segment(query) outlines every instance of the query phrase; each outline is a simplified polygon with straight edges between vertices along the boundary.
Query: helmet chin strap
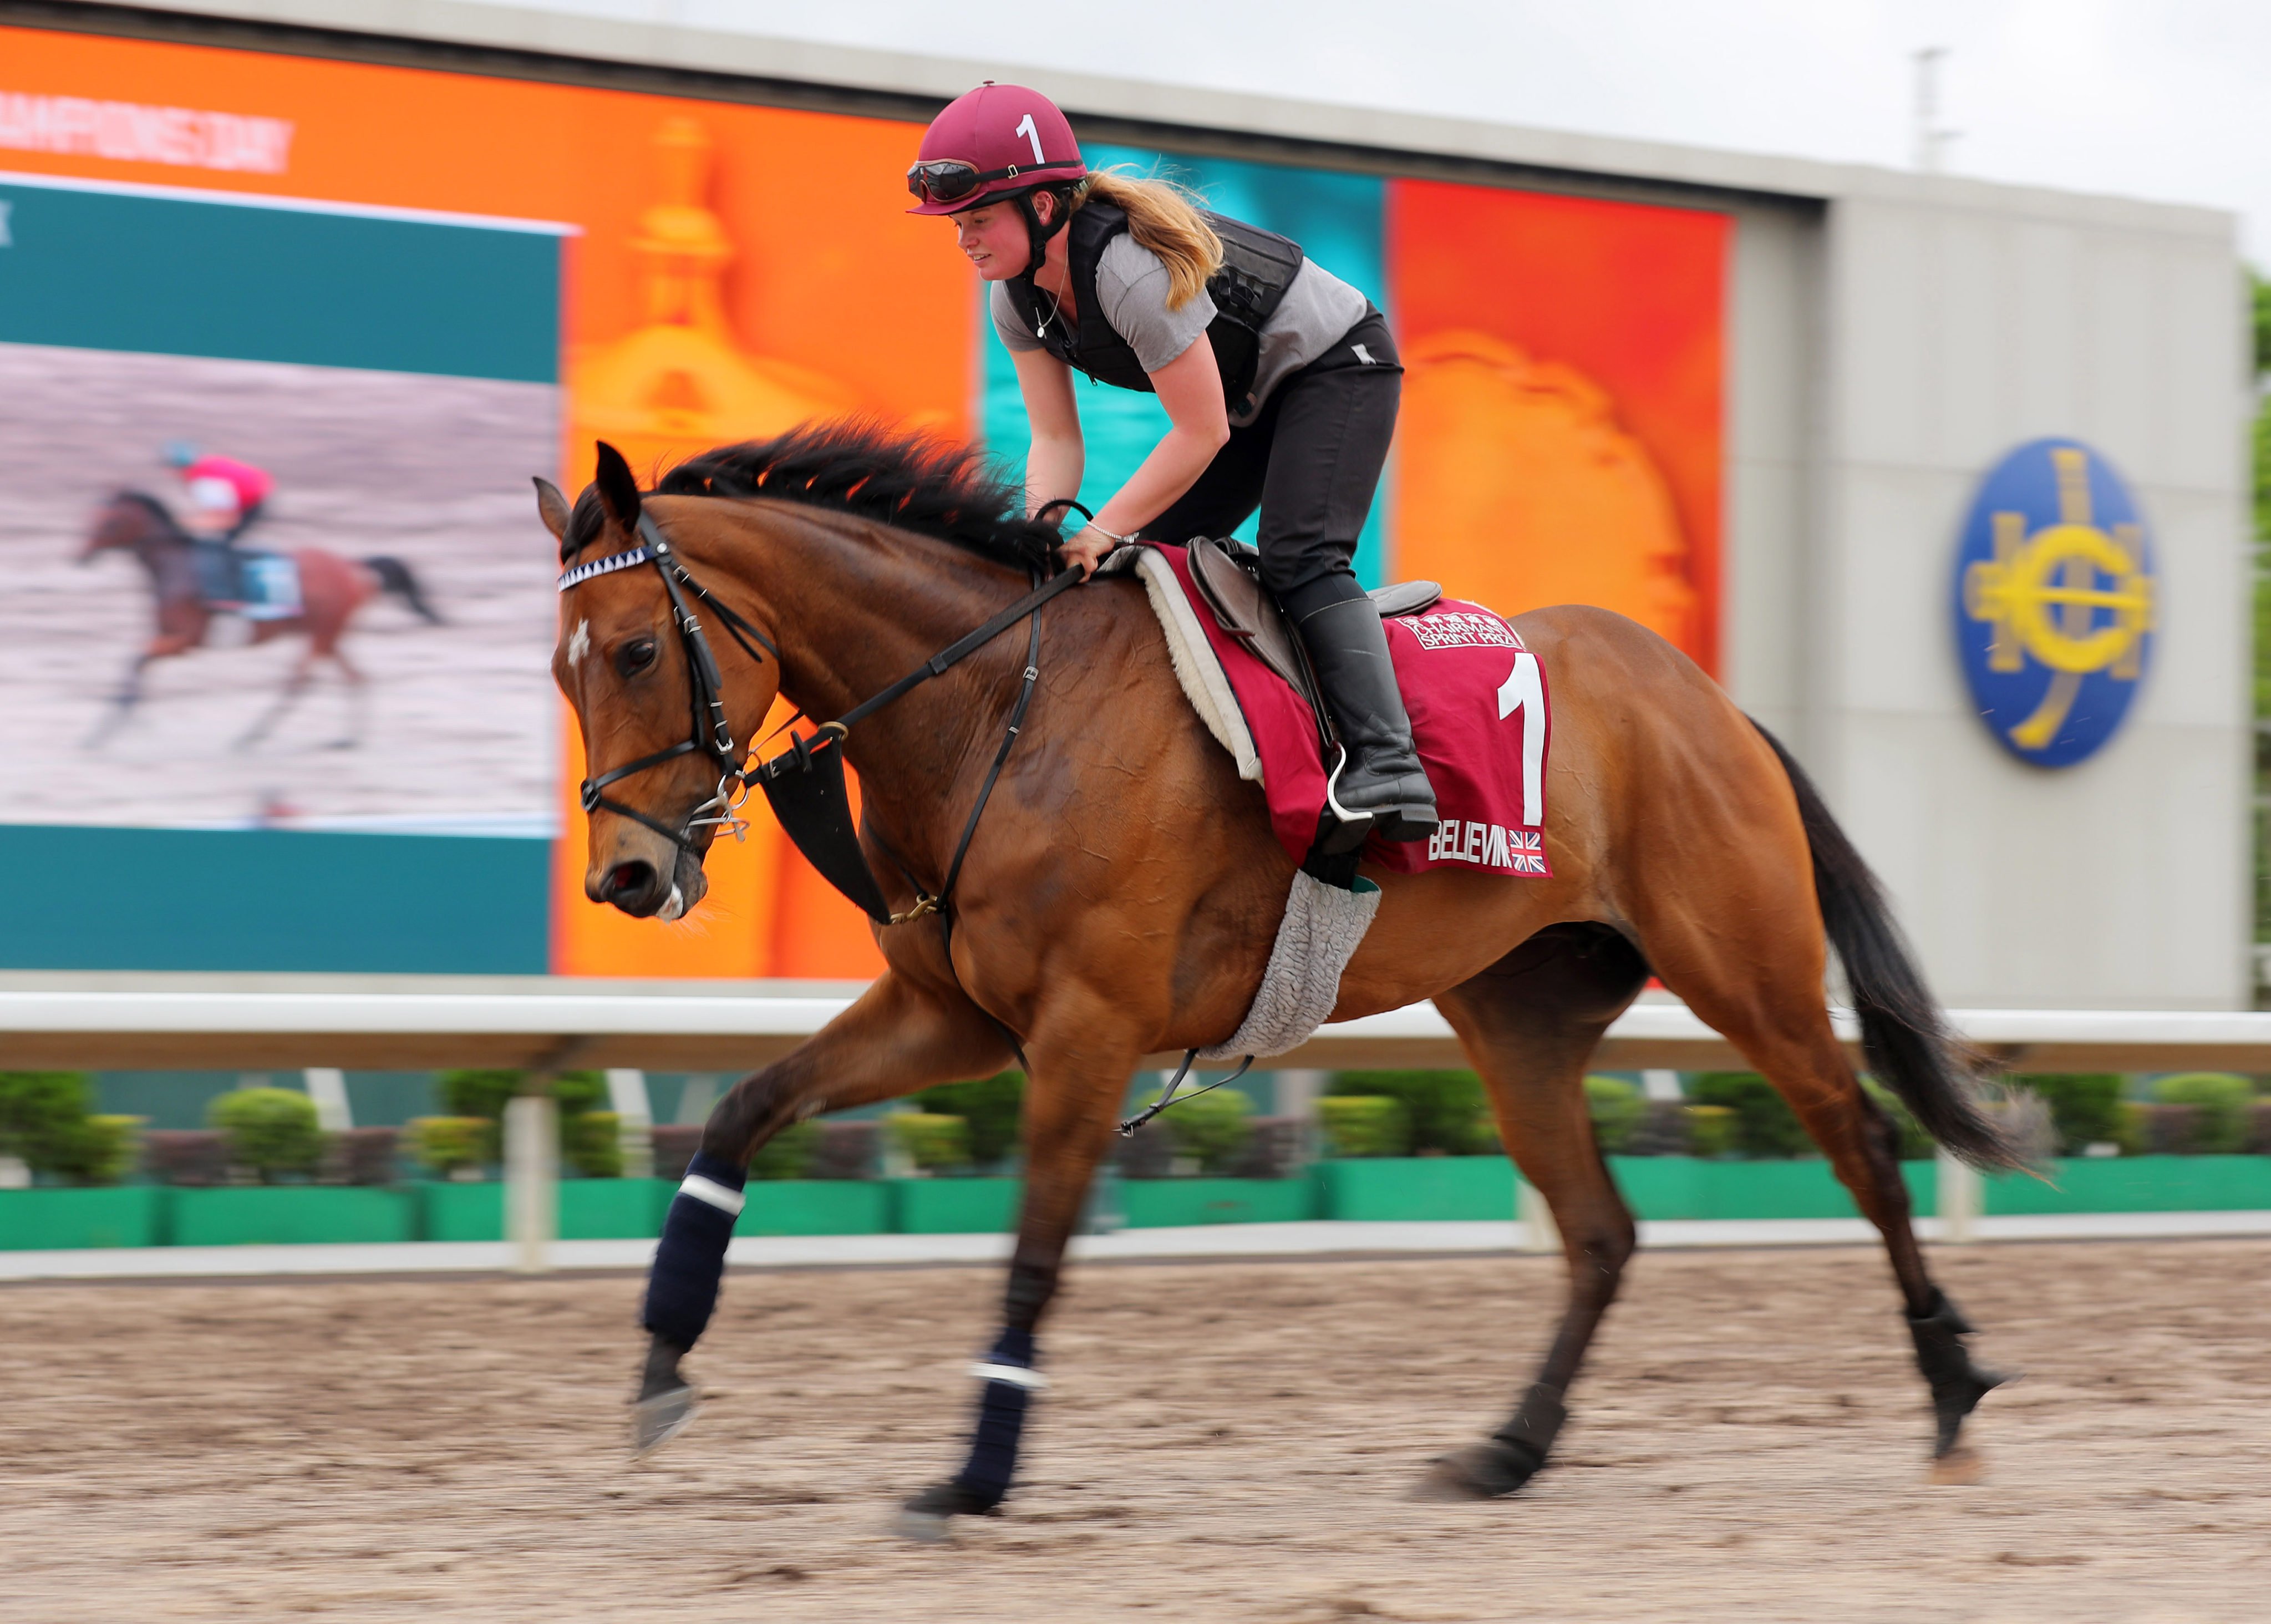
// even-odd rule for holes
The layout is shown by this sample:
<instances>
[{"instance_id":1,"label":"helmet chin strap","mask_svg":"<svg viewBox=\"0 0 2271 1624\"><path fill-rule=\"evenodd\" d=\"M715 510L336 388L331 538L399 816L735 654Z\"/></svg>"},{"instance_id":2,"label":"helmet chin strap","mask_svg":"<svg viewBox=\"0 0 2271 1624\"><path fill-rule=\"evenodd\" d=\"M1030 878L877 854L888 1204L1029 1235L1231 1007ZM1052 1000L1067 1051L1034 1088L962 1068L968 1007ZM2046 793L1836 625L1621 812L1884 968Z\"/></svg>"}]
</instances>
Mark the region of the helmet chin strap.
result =
<instances>
[{"instance_id":1,"label":"helmet chin strap","mask_svg":"<svg viewBox=\"0 0 2271 1624\"><path fill-rule=\"evenodd\" d=\"M1022 274L1027 277L1036 275L1044 264L1047 242L1066 227L1070 213L1069 199L1061 192L1051 191L1059 202L1053 220L1044 224L1032 203L1033 193L1045 189L1036 188L1016 194L1014 200L1026 224L1030 247L1029 263Z\"/></svg>"}]
</instances>

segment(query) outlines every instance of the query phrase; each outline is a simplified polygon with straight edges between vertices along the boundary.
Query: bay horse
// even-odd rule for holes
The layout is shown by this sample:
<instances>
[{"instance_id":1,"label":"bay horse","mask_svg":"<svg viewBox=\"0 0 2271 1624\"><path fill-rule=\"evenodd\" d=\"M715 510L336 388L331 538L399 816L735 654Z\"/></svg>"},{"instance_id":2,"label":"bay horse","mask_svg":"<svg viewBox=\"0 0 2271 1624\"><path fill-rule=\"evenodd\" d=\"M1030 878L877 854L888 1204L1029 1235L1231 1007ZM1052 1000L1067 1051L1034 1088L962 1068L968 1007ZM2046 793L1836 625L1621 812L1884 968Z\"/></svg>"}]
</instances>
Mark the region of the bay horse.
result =
<instances>
[{"instance_id":1,"label":"bay horse","mask_svg":"<svg viewBox=\"0 0 2271 1624\"><path fill-rule=\"evenodd\" d=\"M887 968L847 1009L792 1054L741 1080L717 1104L659 1245L642 1320L650 1337L635 1415L642 1445L683 1426L695 1398L680 1363L711 1317L751 1153L795 1121L1026 1063L1025 1179L999 1339L979 1364L979 1413L963 1470L905 1503L903 1531L942 1538L954 1516L993 1513L1009 1492L1038 1360L1037 1331L1131 1077L1144 1057L1225 1040L1255 998L1295 872L1264 808L1183 698L1141 586L1110 577L1061 592L1038 615L855 723L840 741L864 795L860 846L897 918L875 930ZM1546 1463L1575 1375L1635 1246L1635 1228L1593 1138L1582 1077L1602 1034L1654 974L1741 1051L1789 1101L1884 1243L1935 1416L1934 1476L1968 1473L1962 1425L1999 1376L1971 1363L1965 1319L1933 1281L1912 1231L1893 1124L1858 1084L1824 1008L1827 949L1836 947L1873 1069L1943 1145L1981 1166L2014 1164L1866 868L1798 765L1688 658L1637 623L1595 607L1552 607L1512 622L1550 671L1555 706L1546 825L1553 878L1363 870L1383 891L1374 923L1340 981L1336 1021L1433 1000L1485 1083L1504 1144L1558 1224L1571 1283L1557 1333L1509 1420L1484 1441L1434 1462L1418 1492L1441 1498L1512 1494ZM590 771L586 895L631 915L674 917L703 896L702 859L733 799L702 739L711 694L733 739L749 740L778 693L815 718L839 718L1016 601L1050 569L1054 527L1016 518L1017 493L986 476L974 451L839 423L696 457L644 493L611 446L575 505L539 480L539 510L565 562L554 674L578 718ZM994 765L1000 776L952 888L951 856ZM713 657L701 621L741 645Z\"/></svg>"},{"instance_id":2,"label":"bay horse","mask_svg":"<svg viewBox=\"0 0 2271 1624\"><path fill-rule=\"evenodd\" d=\"M354 720L338 746L347 749L359 741L367 680L340 650L339 641L356 612L381 593L392 593L429 624L442 622L406 562L383 555L354 561L319 548L281 549L297 566L302 609L298 615L249 622L252 644L303 634L309 642L275 701L236 741L236 749L247 749L264 738L307 690L317 659L331 659L349 684ZM87 742L99 745L124 724L143 697L144 674L153 661L182 655L205 644L220 615L205 600L196 564L196 542L160 500L141 490L121 489L101 509L78 558L84 563L109 550L131 552L149 575L155 602L155 629L150 640L132 662L109 710Z\"/></svg>"}]
</instances>

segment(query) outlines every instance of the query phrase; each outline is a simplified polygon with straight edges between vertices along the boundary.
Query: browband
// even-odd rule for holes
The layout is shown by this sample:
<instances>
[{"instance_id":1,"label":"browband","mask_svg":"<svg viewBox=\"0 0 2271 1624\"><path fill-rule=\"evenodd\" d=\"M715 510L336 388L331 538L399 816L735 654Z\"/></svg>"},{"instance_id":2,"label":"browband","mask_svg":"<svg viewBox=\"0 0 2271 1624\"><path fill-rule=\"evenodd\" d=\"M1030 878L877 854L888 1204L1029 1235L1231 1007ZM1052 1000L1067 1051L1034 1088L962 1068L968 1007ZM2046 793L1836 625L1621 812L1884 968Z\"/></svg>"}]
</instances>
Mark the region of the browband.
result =
<instances>
[{"instance_id":1,"label":"browband","mask_svg":"<svg viewBox=\"0 0 2271 1624\"><path fill-rule=\"evenodd\" d=\"M652 556L648 546L641 545L631 549L578 565L562 573L558 578L557 590L563 592L588 579L650 562Z\"/></svg>"}]
</instances>

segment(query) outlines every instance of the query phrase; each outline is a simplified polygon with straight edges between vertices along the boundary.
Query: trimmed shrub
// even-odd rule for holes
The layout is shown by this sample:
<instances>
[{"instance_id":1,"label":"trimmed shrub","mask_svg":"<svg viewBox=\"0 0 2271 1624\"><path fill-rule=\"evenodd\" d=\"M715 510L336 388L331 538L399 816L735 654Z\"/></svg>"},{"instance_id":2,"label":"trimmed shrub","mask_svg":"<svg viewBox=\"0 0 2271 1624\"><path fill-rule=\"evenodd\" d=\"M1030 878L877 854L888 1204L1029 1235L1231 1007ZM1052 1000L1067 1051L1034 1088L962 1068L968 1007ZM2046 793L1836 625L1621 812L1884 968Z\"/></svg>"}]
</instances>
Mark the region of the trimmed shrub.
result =
<instances>
[{"instance_id":1,"label":"trimmed shrub","mask_svg":"<svg viewBox=\"0 0 2271 1624\"><path fill-rule=\"evenodd\" d=\"M88 1159L86 1126L93 1099L92 1082L85 1073L71 1071L0 1071L0 1154L18 1157L35 1173L44 1172L68 1177Z\"/></svg>"},{"instance_id":2,"label":"trimmed shrub","mask_svg":"<svg viewBox=\"0 0 2271 1624\"><path fill-rule=\"evenodd\" d=\"M2118 1140L2125 1155L2155 1154L2182 1155L2196 1153L2203 1113L2199 1106L2122 1101L2122 1123Z\"/></svg>"},{"instance_id":3,"label":"trimmed shrub","mask_svg":"<svg viewBox=\"0 0 2271 1624\"><path fill-rule=\"evenodd\" d=\"M109 1186L118 1184L136 1167L141 1157L140 1131L148 1119L136 1115L95 1114L86 1117L71 1163L56 1170L80 1184Z\"/></svg>"},{"instance_id":4,"label":"trimmed shrub","mask_svg":"<svg viewBox=\"0 0 2271 1624\"><path fill-rule=\"evenodd\" d=\"M477 1116L442 1116L414 1119L408 1125L413 1153L421 1164L445 1179L463 1169L481 1167L496 1160L497 1126L493 1121Z\"/></svg>"},{"instance_id":5,"label":"trimmed shrub","mask_svg":"<svg viewBox=\"0 0 2271 1624\"><path fill-rule=\"evenodd\" d=\"M557 1108L560 1157L564 1164L585 1177L622 1177L623 1167L619 1118L607 1108L608 1094L603 1074L593 1069L559 1073L547 1090ZM437 1086L450 1115L432 1120L479 1119L500 1125L509 1102L522 1092L528 1073L510 1069L459 1069L436 1073ZM484 1164L500 1159L501 1129L491 1133Z\"/></svg>"},{"instance_id":6,"label":"trimmed shrub","mask_svg":"<svg viewBox=\"0 0 2271 1624\"><path fill-rule=\"evenodd\" d=\"M1640 1124L1646 1103L1635 1085L1622 1079L1603 1076L1586 1076L1582 1081L1598 1148L1605 1154L1623 1154L1633 1135Z\"/></svg>"},{"instance_id":7,"label":"trimmed shrub","mask_svg":"<svg viewBox=\"0 0 2271 1624\"><path fill-rule=\"evenodd\" d=\"M619 1114L610 1111L585 1111L561 1119L562 1156L566 1164L585 1178L613 1179L623 1176L624 1166Z\"/></svg>"},{"instance_id":8,"label":"trimmed shrub","mask_svg":"<svg viewBox=\"0 0 2271 1624\"><path fill-rule=\"evenodd\" d=\"M1249 1118L1247 1145L1228 1170L1231 1176L1252 1179L1278 1179L1292 1176L1301 1163L1307 1123L1298 1116L1268 1116Z\"/></svg>"},{"instance_id":9,"label":"trimmed shrub","mask_svg":"<svg viewBox=\"0 0 2271 1624\"><path fill-rule=\"evenodd\" d=\"M1626 1138L1620 1153L1631 1156L1684 1155L1690 1153L1689 1107L1682 1101L1641 1099L1639 1117Z\"/></svg>"},{"instance_id":10,"label":"trimmed shrub","mask_svg":"<svg viewBox=\"0 0 2271 1624\"><path fill-rule=\"evenodd\" d=\"M1172 1131L1163 1120L1154 1119L1124 1137L1115 1135L1115 1163L1122 1177L1136 1180L1164 1179L1172 1176L1176 1145Z\"/></svg>"},{"instance_id":11,"label":"trimmed shrub","mask_svg":"<svg viewBox=\"0 0 2271 1624\"><path fill-rule=\"evenodd\" d=\"M698 1151L704 1129L702 1125L666 1124L653 1127L650 1133L654 1176L675 1182L682 1181L693 1156Z\"/></svg>"},{"instance_id":12,"label":"trimmed shrub","mask_svg":"<svg viewBox=\"0 0 2271 1624\"><path fill-rule=\"evenodd\" d=\"M1015 1154L1019 1147L1022 1106L1026 1081L1023 1073L1011 1069L989 1077L939 1085L912 1097L925 1113L961 1117L967 1125L970 1160L981 1166L994 1166Z\"/></svg>"},{"instance_id":13,"label":"trimmed shrub","mask_svg":"<svg viewBox=\"0 0 2271 1624\"><path fill-rule=\"evenodd\" d=\"M2090 1144L2121 1143L2123 1131L2122 1077L2115 1074L2029 1074L2014 1077L2011 1082L2040 1096L2050 1106L2061 1155L2081 1155Z\"/></svg>"},{"instance_id":14,"label":"trimmed shrub","mask_svg":"<svg viewBox=\"0 0 2271 1624\"><path fill-rule=\"evenodd\" d=\"M160 1183L187 1188L207 1187L225 1183L227 1174L227 1152L223 1135L213 1129L152 1131L143 1136L145 1161L153 1178Z\"/></svg>"},{"instance_id":15,"label":"trimmed shrub","mask_svg":"<svg viewBox=\"0 0 2271 1624\"><path fill-rule=\"evenodd\" d=\"M961 1170L967 1167L971 1159L967 1124L961 1117L929 1113L895 1114L883 1120L895 1143L919 1171Z\"/></svg>"},{"instance_id":16,"label":"trimmed shrub","mask_svg":"<svg viewBox=\"0 0 2271 1624\"><path fill-rule=\"evenodd\" d=\"M1328 1095L1317 1099L1318 1121L1330 1155L1341 1158L1396 1157L1409 1154L1412 1143L1408 1111L1404 1099L1389 1096Z\"/></svg>"},{"instance_id":17,"label":"trimmed shrub","mask_svg":"<svg viewBox=\"0 0 2271 1624\"><path fill-rule=\"evenodd\" d=\"M2199 1114L2193 1136L2194 1154L2237 1153L2246 1143L2248 1127L2245 1114L2254 1097L2250 1079L2233 1074L2195 1072L2158 1078L2152 1088L2157 1104L2193 1106Z\"/></svg>"},{"instance_id":18,"label":"trimmed shrub","mask_svg":"<svg viewBox=\"0 0 2271 1624\"><path fill-rule=\"evenodd\" d=\"M392 1184L397 1177L397 1161L400 1138L399 1130L391 1127L368 1127L346 1129L332 1135L327 1174L349 1186L374 1187Z\"/></svg>"},{"instance_id":19,"label":"trimmed shrub","mask_svg":"<svg viewBox=\"0 0 2271 1624\"><path fill-rule=\"evenodd\" d=\"M1694 1103L1724 1107L1734 1113L1734 1148L1746 1156L1761 1158L1791 1158L1814 1150L1811 1140L1785 1100L1761 1075L1746 1072L1711 1072L1701 1074L1687 1093Z\"/></svg>"},{"instance_id":20,"label":"trimmed shrub","mask_svg":"<svg viewBox=\"0 0 2271 1624\"><path fill-rule=\"evenodd\" d=\"M811 1161L804 1176L822 1180L862 1180L875 1178L881 1144L881 1125L874 1119L832 1120L818 1119L812 1123L817 1135Z\"/></svg>"},{"instance_id":21,"label":"trimmed shrub","mask_svg":"<svg viewBox=\"0 0 2271 1624\"><path fill-rule=\"evenodd\" d=\"M1686 1121L1687 1153L1699 1158L1717 1158L1733 1155L1739 1144L1739 1117L1734 1108L1726 1106L1699 1104L1682 1106Z\"/></svg>"},{"instance_id":22,"label":"trimmed shrub","mask_svg":"<svg viewBox=\"0 0 2271 1624\"><path fill-rule=\"evenodd\" d=\"M436 1074L436 1082L449 1115L502 1121L506 1104L522 1091L527 1072L504 1069L446 1069ZM571 1117L607 1107L608 1095L602 1072L589 1070L561 1072L547 1091L557 1104L562 1127Z\"/></svg>"},{"instance_id":23,"label":"trimmed shrub","mask_svg":"<svg viewBox=\"0 0 2271 1624\"><path fill-rule=\"evenodd\" d=\"M1485 1154L1497 1148L1493 1124L1490 1122L1481 1083L1473 1072L1456 1070L1381 1070L1340 1072L1326 1090L1326 1097L1391 1098L1404 1105L1406 1125L1405 1150L1375 1154L1439 1153L1448 1155Z\"/></svg>"},{"instance_id":24,"label":"trimmed shrub","mask_svg":"<svg viewBox=\"0 0 2271 1624\"><path fill-rule=\"evenodd\" d=\"M218 1097L209 1108L208 1120L223 1136L231 1164L255 1173L262 1183L272 1183L282 1173L314 1173L323 1158L324 1144L315 1103L305 1092L280 1088L241 1088Z\"/></svg>"},{"instance_id":25,"label":"trimmed shrub","mask_svg":"<svg viewBox=\"0 0 2271 1624\"><path fill-rule=\"evenodd\" d=\"M748 1171L751 1180L771 1181L800 1180L811 1176L811 1167L822 1137L821 1125L810 1120L790 1124L777 1134L752 1157Z\"/></svg>"},{"instance_id":26,"label":"trimmed shrub","mask_svg":"<svg viewBox=\"0 0 2271 1624\"><path fill-rule=\"evenodd\" d=\"M1251 1100L1234 1086L1223 1086L1204 1093L1180 1099L1158 1119L1167 1124L1178 1157L1197 1159L1203 1174L1225 1174L1240 1156L1250 1136Z\"/></svg>"},{"instance_id":27,"label":"trimmed shrub","mask_svg":"<svg viewBox=\"0 0 2271 1624\"><path fill-rule=\"evenodd\" d=\"M1869 1076L1862 1078L1863 1088L1892 1121L1898 1137L1897 1158L1903 1161L1934 1159L1938 1145L1924 1129L1905 1105L1889 1090Z\"/></svg>"}]
</instances>

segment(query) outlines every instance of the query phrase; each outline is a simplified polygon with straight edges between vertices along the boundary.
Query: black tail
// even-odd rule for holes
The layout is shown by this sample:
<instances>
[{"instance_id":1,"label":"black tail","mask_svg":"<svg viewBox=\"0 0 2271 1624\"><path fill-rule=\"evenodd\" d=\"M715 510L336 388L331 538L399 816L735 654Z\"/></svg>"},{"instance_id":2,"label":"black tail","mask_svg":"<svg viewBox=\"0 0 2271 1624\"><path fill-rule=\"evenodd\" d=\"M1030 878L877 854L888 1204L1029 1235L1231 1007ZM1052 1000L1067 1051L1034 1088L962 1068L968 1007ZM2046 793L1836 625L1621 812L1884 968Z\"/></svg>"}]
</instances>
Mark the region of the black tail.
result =
<instances>
[{"instance_id":1,"label":"black tail","mask_svg":"<svg viewBox=\"0 0 2271 1624\"><path fill-rule=\"evenodd\" d=\"M443 624L444 619L424 598L415 577L406 564L398 559L385 555L374 555L361 560L362 563L377 576L383 591L400 596L408 607L429 623Z\"/></svg>"},{"instance_id":2,"label":"black tail","mask_svg":"<svg viewBox=\"0 0 2271 1624\"><path fill-rule=\"evenodd\" d=\"M1817 895L1828 936L1842 963L1871 1072L1897 1096L1932 1137L1966 1162L1985 1169L2017 1167L2021 1161L2002 1131L1979 1107L1969 1083L1969 1049L1947 1028L1943 1013L1923 982L1876 878L1840 828L1808 776L1773 735L1753 720L1783 766L1796 795L1811 853Z\"/></svg>"}]
</instances>

